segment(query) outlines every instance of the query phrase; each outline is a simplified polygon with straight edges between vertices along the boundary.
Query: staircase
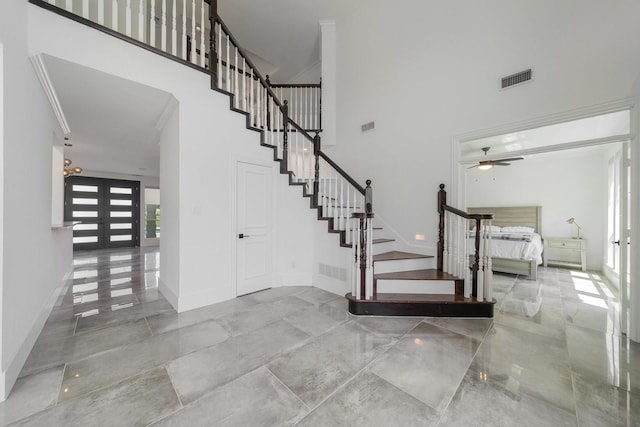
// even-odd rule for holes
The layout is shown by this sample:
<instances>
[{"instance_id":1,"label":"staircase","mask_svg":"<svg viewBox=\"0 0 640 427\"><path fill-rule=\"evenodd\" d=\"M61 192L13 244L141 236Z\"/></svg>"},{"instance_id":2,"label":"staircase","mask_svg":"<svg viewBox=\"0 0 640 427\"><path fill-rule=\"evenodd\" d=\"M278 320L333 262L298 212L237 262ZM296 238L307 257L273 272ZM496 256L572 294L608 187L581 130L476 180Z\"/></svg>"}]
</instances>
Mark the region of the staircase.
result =
<instances>
[{"instance_id":1,"label":"staircase","mask_svg":"<svg viewBox=\"0 0 640 427\"><path fill-rule=\"evenodd\" d=\"M309 112L304 112L298 104L290 117L288 101L279 99L282 90L261 75L217 13L217 0L195 0L183 4L182 22L176 23L176 8L166 11L163 3L161 29L162 49L155 45L155 37L146 38L145 21L151 19L147 28L155 28L154 15L145 13L145 0L137 0L123 12L126 21L124 26L131 33L132 16L138 18L137 35L118 32L117 12L113 14L112 27L105 26L104 13L98 12L96 21L91 20L88 2L79 2L74 9L74 0L28 0L34 4L209 74L211 78L211 89L229 96L230 109L246 116L246 128L260 133L260 145L272 149L281 174L288 175L289 185L302 187L304 197L310 199L310 208L317 210L317 219L327 222L328 232L340 234L340 246L353 250L352 292L347 294L350 312L357 315L492 317L494 301L491 297L491 261L480 253L480 243L485 241L480 232L476 238L475 256L471 261L466 251L467 220L476 221L477 230L483 230L490 218L470 215L447 206L442 184L438 197L440 220L438 257L395 250L395 241L385 237L383 228L373 224L372 191L369 180L363 188L322 151L319 99L309 94ZM195 22L205 23L208 16L209 31L196 31ZM310 94L321 85L301 86ZM152 13L154 1L148 4Z\"/></svg>"}]
</instances>

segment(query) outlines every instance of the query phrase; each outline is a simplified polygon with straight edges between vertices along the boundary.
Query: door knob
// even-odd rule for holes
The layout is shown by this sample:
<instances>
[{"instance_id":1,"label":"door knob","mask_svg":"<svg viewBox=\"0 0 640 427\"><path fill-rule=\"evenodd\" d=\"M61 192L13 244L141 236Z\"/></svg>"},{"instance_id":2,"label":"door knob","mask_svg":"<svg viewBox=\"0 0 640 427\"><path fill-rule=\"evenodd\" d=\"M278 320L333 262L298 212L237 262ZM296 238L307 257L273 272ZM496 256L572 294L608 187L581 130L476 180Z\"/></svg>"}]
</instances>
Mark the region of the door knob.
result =
<instances>
[{"instance_id":1,"label":"door knob","mask_svg":"<svg viewBox=\"0 0 640 427\"><path fill-rule=\"evenodd\" d=\"M619 247L620 243L620 240L615 241L611 242L613 244L617 244Z\"/></svg>"},{"instance_id":2,"label":"door knob","mask_svg":"<svg viewBox=\"0 0 640 427\"><path fill-rule=\"evenodd\" d=\"M239 239L242 239L246 237L251 237L248 235L246 235L242 233L241 232L238 236Z\"/></svg>"}]
</instances>

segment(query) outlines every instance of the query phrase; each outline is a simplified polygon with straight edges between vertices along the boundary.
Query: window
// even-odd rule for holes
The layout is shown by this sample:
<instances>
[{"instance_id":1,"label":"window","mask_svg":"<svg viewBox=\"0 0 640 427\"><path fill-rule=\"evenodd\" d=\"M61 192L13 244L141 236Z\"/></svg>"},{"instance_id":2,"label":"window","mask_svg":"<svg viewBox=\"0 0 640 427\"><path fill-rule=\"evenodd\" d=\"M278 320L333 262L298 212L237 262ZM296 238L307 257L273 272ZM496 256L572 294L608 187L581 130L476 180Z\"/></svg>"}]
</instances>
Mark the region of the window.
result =
<instances>
[{"instance_id":1,"label":"window","mask_svg":"<svg viewBox=\"0 0 640 427\"><path fill-rule=\"evenodd\" d=\"M145 238L160 238L160 190L156 188L145 188Z\"/></svg>"}]
</instances>

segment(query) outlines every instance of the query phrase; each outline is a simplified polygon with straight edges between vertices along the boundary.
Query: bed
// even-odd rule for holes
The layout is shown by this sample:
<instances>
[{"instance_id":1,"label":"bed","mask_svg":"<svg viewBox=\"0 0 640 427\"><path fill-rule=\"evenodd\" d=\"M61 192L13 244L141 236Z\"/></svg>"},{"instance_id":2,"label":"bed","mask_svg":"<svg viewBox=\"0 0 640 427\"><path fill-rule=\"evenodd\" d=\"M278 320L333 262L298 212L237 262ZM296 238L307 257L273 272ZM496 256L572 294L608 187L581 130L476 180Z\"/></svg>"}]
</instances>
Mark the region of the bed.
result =
<instances>
[{"instance_id":1,"label":"bed","mask_svg":"<svg viewBox=\"0 0 640 427\"><path fill-rule=\"evenodd\" d=\"M542 264L541 212L542 206L519 206L515 207L478 207L468 208L467 212L471 214L492 213L494 217L492 225L498 227L517 227L512 229L518 230L517 226L532 228L535 234L531 236L531 246L519 244L518 255L506 255L514 251L504 249L504 244L515 246L514 239L505 238L503 244L502 239L493 238L491 242L492 252L492 271L528 276L532 280L537 280L537 266Z\"/></svg>"}]
</instances>

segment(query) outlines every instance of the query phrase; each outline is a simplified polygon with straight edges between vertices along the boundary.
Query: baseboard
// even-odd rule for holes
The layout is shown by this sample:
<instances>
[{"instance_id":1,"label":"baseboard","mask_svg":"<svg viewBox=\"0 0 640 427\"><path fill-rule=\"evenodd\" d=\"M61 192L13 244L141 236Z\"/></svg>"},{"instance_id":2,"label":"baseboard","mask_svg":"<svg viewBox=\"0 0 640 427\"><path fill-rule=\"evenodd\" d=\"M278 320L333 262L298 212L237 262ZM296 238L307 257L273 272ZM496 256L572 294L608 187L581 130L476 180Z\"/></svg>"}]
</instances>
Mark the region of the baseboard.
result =
<instances>
[{"instance_id":1,"label":"baseboard","mask_svg":"<svg viewBox=\"0 0 640 427\"><path fill-rule=\"evenodd\" d=\"M158 290L172 306L178 312L178 301L179 301L178 297L165 283L160 277L158 280Z\"/></svg>"},{"instance_id":2,"label":"baseboard","mask_svg":"<svg viewBox=\"0 0 640 427\"><path fill-rule=\"evenodd\" d=\"M8 363L6 369L0 373L0 401L4 401L8 396L18 377L53 308L58 304L60 296L67 290L71 283L72 273L72 269L65 273L60 283L52 293L37 315L35 320L32 326L20 347Z\"/></svg>"},{"instance_id":3,"label":"baseboard","mask_svg":"<svg viewBox=\"0 0 640 427\"><path fill-rule=\"evenodd\" d=\"M343 296L350 292L349 284L345 282L334 280L328 277L320 275L314 275L313 280L312 286L316 287L325 291L333 293L337 295Z\"/></svg>"},{"instance_id":4,"label":"baseboard","mask_svg":"<svg viewBox=\"0 0 640 427\"><path fill-rule=\"evenodd\" d=\"M309 275L278 275L278 286L312 286L313 280Z\"/></svg>"},{"instance_id":5,"label":"baseboard","mask_svg":"<svg viewBox=\"0 0 640 427\"><path fill-rule=\"evenodd\" d=\"M215 291L198 292L198 293L184 295L184 294L177 295L159 278L158 287L160 292L178 313L195 309L225 301L232 298L221 298L219 290Z\"/></svg>"}]
</instances>

